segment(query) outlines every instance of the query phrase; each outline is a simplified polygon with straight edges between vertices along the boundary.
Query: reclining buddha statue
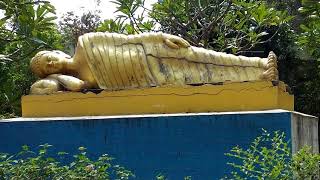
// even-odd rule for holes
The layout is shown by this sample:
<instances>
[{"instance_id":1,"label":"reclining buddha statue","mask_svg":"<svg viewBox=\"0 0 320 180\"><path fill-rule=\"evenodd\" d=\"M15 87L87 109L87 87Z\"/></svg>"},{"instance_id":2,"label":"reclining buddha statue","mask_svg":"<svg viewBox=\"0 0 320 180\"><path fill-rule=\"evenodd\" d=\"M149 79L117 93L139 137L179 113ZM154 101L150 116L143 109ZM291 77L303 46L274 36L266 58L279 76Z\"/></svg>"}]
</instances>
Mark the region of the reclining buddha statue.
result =
<instances>
[{"instance_id":1,"label":"reclining buddha statue","mask_svg":"<svg viewBox=\"0 0 320 180\"><path fill-rule=\"evenodd\" d=\"M39 51L31 61L31 70L41 79L35 82L31 87L31 94L48 94L63 90L76 91L80 91L84 89L91 89L118 90L140 88L146 88L164 86L181 86L205 84L213 84L228 81L236 82L265 80L269 81L278 79L277 62L275 54L270 52L268 58L238 56L192 46L185 40L177 36L163 33L146 33L134 35L126 35L114 33L108 33L97 32L85 34L79 37L74 56L72 57L60 51Z\"/></svg>"}]
</instances>

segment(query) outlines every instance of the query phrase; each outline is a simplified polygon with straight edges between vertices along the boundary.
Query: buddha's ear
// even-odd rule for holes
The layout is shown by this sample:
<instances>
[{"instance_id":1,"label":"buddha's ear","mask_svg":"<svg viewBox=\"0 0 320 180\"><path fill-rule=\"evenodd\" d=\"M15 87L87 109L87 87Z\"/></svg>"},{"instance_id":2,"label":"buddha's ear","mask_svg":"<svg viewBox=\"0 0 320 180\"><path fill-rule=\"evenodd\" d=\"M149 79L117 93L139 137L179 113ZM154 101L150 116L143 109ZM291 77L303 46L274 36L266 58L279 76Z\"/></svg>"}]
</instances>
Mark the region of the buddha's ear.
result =
<instances>
[{"instance_id":1,"label":"buddha's ear","mask_svg":"<svg viewBox=\"0 0 320 180\"><path fill-rule=\"evenodd\" d=\"M71 56L59 50L53 50L52 52L56 53L65 57L66 58L71 58Z\"/></svg>"}]
</instances>

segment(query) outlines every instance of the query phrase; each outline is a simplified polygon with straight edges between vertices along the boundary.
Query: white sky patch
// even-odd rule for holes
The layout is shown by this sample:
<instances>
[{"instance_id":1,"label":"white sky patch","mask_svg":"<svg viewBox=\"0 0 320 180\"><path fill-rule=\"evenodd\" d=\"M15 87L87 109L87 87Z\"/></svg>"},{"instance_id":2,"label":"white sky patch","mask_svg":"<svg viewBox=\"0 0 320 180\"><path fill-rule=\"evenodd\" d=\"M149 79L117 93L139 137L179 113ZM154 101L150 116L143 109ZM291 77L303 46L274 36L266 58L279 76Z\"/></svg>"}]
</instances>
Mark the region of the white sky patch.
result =
<instances>
[{"instance_id":1,"label":"white sky patch","mask_svg":"<svg viewBox=\"0 0 320 180\"><path fill-rule=\"evenodd\" d=\"M101 2L99 6L97 6L96 0L48 0L52 3L51 4L55 6L58 19L65 13L69 11L74 11L76 15L80 15L86 12L90 11L99 10L101 11L100 15L102 19L110 19L115 18L115 16L114 12L116 11L116 6L118 6L110 1L112 0L101 0ZM157 0L145 0L145 4L146 8L151 9L151 4L153 4L157 2Z\"/></svg>"}]
</instances>

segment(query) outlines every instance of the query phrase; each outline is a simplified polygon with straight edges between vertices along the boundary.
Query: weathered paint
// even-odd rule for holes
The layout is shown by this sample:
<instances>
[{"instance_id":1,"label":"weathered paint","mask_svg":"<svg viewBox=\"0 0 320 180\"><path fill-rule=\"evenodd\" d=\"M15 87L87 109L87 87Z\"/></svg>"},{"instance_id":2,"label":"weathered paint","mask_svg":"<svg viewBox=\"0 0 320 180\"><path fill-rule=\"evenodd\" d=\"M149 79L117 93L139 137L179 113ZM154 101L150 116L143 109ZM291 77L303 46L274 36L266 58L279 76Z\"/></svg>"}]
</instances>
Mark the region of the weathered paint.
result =
<instances>
[{"instance_id":1,"label":"weathered paint","mask_svg":"<svg viewBox=\"0 0 320 180\"><path fill-rule=\"evenodd\" d=\"M49 95L30 95L22 97L22 117L54 117L79 116L102 115L116 115L139 114L183 113L188 112L198 113L201 112L216 112L261 110L280 109L293 110L294 103L293 96L287 92L285 84L280 81L276 86L272 82L264 81L259 81L255 82L227 83L220 85L187 86L183 87L160 87L143 89L139 89L116 91L106 91L96 94L90 92L86 93L65 92Z\"/></svg>"},{"instance_id":2,"label":"weathered paint","mask_svg":"<svg viewBox=\"0 0 320 180\"><path fill-rule=\"evenodd\" d=\"M76 152L79 146L87 147L90 157L96 157L102 154L107 153L116 158L116 163L121 164L136 173L136 179L147 180L153 179L159 173L166 175L170 179L181 179L185 176L191 176L195 179L207 180L218 179L230 171L229 167L226 163L232 160L223 155L236 145L247 149L250 142L261 133L263 128L270 132L277 130L285 132L287 141L291 139L291 130L293 121L291 112L280 110L274 111L214 113L161 115L103 117L53 118L25 118L4 120L0 121L0 152L14 153L19 151L22 145L29 145L33 148L40 144L48 143L53 145L56 151ZM299 114L295 116L303 116Z\"/></svg>"}]
</instances>

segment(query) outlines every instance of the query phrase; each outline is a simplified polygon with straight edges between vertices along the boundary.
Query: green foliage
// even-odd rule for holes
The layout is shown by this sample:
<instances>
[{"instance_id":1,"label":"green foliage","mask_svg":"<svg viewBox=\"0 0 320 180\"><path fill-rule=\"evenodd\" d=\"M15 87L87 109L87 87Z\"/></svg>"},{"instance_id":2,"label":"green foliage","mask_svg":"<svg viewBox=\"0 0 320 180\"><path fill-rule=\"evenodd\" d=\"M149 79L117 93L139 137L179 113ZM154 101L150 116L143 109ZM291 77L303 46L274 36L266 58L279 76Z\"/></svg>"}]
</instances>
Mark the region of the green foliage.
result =
<instances>
[{"instance_id":1,"label":"green foliage","mask_svg":"<svg viewBox=\"0 0 320 180\"><path fill-rule=\"evenodd\" d=\"M42 39L47 35L47 31L54 29L54 21L55 17L51 15L54 13L54 7L50 4L46 2L39 2L24 0L25 1L2 0L0 4L3 3L7 5L0 7L4 12L5 17L0 20L1 27L0 45L1 49L2 59L19 59L27 57L31 53L35 50L45 47L52 46L47 42Z\"/></svg>"},{"instance_id":2,"label":"green foliage","mask_svg":"<svg viewBox=\"0 0 320 180\"><path fill-rule=\"evenodd\" d=\"M290 149L288 146L287 142L284 141L285 136L284 133L280 133L277 131L271 134L264 130L262 136L257 137L251 144L249 148L245 150L239 147L234 147L231 152L226 154L228 156L239 159L240 164L234 163L227 163L232 167L239 170L239 173L235 172L232 173L235 179L243 179L240 177L252 178L262 180L262 179L277 180L288 179L293 176L291 175L289 162L290 156Z\"/></svg>"},{"instance_id":3,"label":"green foliage","mask_svg":"<svg viewBox=\"0 0 320 180\"><path fill-rule=\"evenodd\" d=\"M49 3L45 1L22 0L18 1L10 0L0 0L0 8L4 13L4 17L0 21L0 85L0 112L1 116L10 117L20 115L20 99L22 95L27 93L32 81L34 81L28 66L31 58L35 53L37 51L41 49L61 49L60 41L61 37L59 34L53 21L55 19L54 12L54 7Z\"/></svg>"},{"instance_id":4,"label":"green foliage","mask_svg":"<svg viewBox=\"0 0 320 180\"><path fill-rule=\"evenodd\" d=\"M154 30L155 24L154 20L147 18L150 11L150 10L145 7L145 0L114 0L113 3L117 5L117 11L114 13L118 13L117 17L116 15L116 20L117 24L123 27L121 33L130 34L136 34L140 33L147 32Z\"/></svg>"},{"instance_id":5,"label":"green foliage","mask_svg":"<svg viewBox=\"0 0 320 180\"><path fill-rule=\"evenodd\" d=\"M274 1L279 9L288 8L290 9L291 15L295 16L290 26L286 27L283 31L280 31L273 41L268 44L267 48L274 51L278 56L279 71L280 79L287 83L290 86L295 97L295 110L320 117L320 82L319 84L320 74L319 72L320 62L316 60L319 59L319 34L320 28L315 23L320 21L315 18L313 18L315 14L319 13L319 1L304 1L288 0L283 0L279 2ZM291 3L291 7L287 5Z\"/></svg>"},{"instance_id":6,"label":"green foliage","mask_svg":"<svg viewBox=\"0 0 320 180\"><path fill-rule=\"evenodd\" d=\"M235 0L231 1L225 0L205 1L191 0L180 0L176 1L168 0L164 0L164 1L155 5L150 15L160 25L160 30L163 31L179 35L186 39L194 45L221 51L236 53L242 53L251 50L259 44L263 44L271 40L281 27L289 21L291 17L287 15L286 11L279 11L269 5L264 1L253 1Z\"/></svg>"},{"instance_id":7,"label":"green foliage","mask_svg":"<svg viewBox=\"0 0 320 180\"><path fill-rule=\"evenodd\" d=\"M320 179L320 155L318 154L314 154L311 152L311 148L307 146L305 146L292 157L292 168L294 175L295 178L296 176L296 179L306 180L310 179L311 180Z\"/></svg>"},{"instance_id":8,"label":"green foliage","mask_svg":"<svg viewBox=\"0 0 320 180\"><path fill-rule=\"evenodd\" d=\"M239 180L246 179L254 179L261 180L265 179L272 180L287 180L291 179L304 180L310 179L311 180L319 179L320 165L320 154L313 154L310 147L306 146L301 149L295 154L291 155L291 150L288 146L288 142L285 142L285 137L284 133L280 133L277 131L271 134L264 130L263 131L262 135L256 138L250 145L248 149L243 149L239 147L235 147L225 155L234 158L234 162L228 163L234 170L229 177L225 177L224 179L235 179Z\"/></svg>"},{"instance_id":9,"label":"green foliage","mask_svg":"<svg viewBox=\"0 0 320 180\"><path fill-rule=\"evenodd\" d=\"M151 31L161 31L182 36L193 45L227 52L240 53L251 50L257 46L270 41L292 18L284 11L277 10L263 1L253 1L236 0L232 1L222 0L209 1L187 0L164 0L153 5L152 11L146 8L143 1L139 0L115 0L114 3L118 6L117 25L122 26L121 32L132 34ZM150 18L143 18L148 14Z\"/></svg>"},{"instance_id":10,"label":"green foliage","mask_svg":"<svg viewBox=\"0 0 320 180\"><path fill-rule=\"evenodd\" d=\"M124 24L123 20L122 22L118 20L118 21L112 19L109 19L105 20L98 26L97 31L100 32L112 32L128 34L133 34L131 29L132 29L130 25L126 24Z\"/></svg>"},{"instance_id":11,"label":"green foliage","mask_svg":"<svg viewBox=\"0 0 320 180\"><path fill-rule=\"evenodd\" d=\"M299 12L301 13L304 18L304 23L300 25L301 31L301 32L298 36L298 43L302 48L302 50L307 50L308 54L312 56L320 59L320 28L320 1L314 0L302 0L302 6L303 7L299 8Z\"/></svg>"},{"instance_id":12,"label":"green foliage","mask_svg":"<svg viewBox=\"0 0 320 180\"><path fill-rule=\"evenodd\" d=\"M163 174L159 174L156 176L156 180L167 180L166 176L162 175ZM192 180L191 176L187 176L183 178L185 179L183 180Z\"/></svg>"},{"instance_id":13,"label":"green foliage","mask_svg":"<svg viewBox=\"0 0 320 180\"><path fill-rule=\"evenodd\" d=\"M296 50L292 51L292 50L286 52L288 56L285 61L282 61L284 65L283 68L289 70L286 76L291 76L292 78L288 79L284 78L293 88L294 93L296 98L295 100L296 110L300 111L317 116L320 116L320 80L319 82L320 76L319 70L320 64L320 39L319 41L320 33L320 1L312 0L302 0L301 3L302 7L299 8L297 12L297 19L301 19L297 27L295 34L288 38L290 38L297 43L286 44L280 45L283 47L289 47L285 49L287 49L294 46ZM290 65L289 62L293 62Z\"/></svg>"},{"instance_id":14,"label":"green foliage","mask_svg":"<svg viewBox=\"0 0 320 180\"><path fill-rule=\"evenodd\" d=\"M167 180L167 179L164 175L160 174L159 173L156 177L156 180Z\"/></svg>"},{"instance_id":15,"label":"green foliage","mask_svg":"<svg viewBox=\"0 0 320 180\"><path fill-rule=\"evenodd\" d=\"M3 154L0 155L0 179L17 179L21 180L38 179L50 179L54 180L63 179L86 179L90 180L99 179L105 179L105 180L114 178L124 180L128 179L134 175L131 172L120 166L112 164L112 158L106 154L102 155L96 160L91 160L86 154L86 149L83 147L79 147L79 153L73 156L74 160L68 165L64 165L60 162L53 158L49 156L48 151L51 145L46 144L42 145L37 153L30 151L29 146L23 146L21 152L17 154L13 155ZM58 155L62 158L69 154L64 152L59 152Z\"/></svg>"},{"instance_id":16,"label":"green foliage","mask_svg":"<svg viewBox=\"0 0 320 180\"><path fill-rule=\"evenodd\" d=\"M71 11L64 14L62 18L59 22L60 28L60 32L62 33L63 39L63 44L65 48L66 51L73 51L76 46L78 39L78 37L86 33L92 32L96 31L100 23L100 20L99 11L95 11L91 12L89 11L84 13L80 16Z\"/></svg>"}]
</instances>

